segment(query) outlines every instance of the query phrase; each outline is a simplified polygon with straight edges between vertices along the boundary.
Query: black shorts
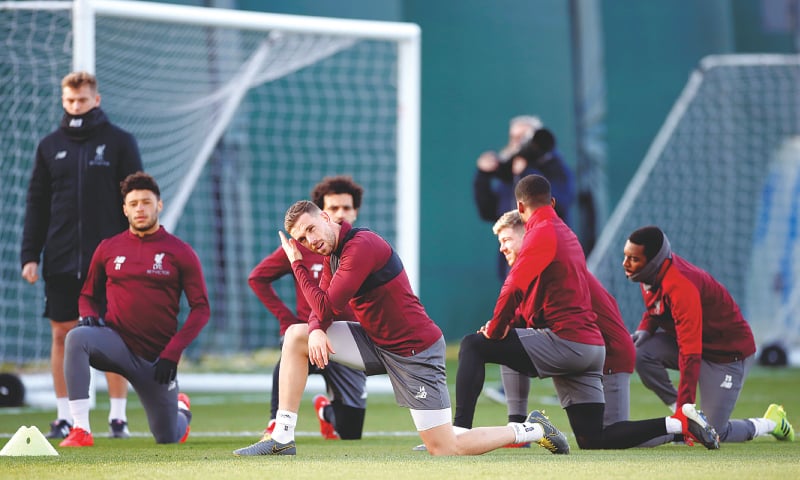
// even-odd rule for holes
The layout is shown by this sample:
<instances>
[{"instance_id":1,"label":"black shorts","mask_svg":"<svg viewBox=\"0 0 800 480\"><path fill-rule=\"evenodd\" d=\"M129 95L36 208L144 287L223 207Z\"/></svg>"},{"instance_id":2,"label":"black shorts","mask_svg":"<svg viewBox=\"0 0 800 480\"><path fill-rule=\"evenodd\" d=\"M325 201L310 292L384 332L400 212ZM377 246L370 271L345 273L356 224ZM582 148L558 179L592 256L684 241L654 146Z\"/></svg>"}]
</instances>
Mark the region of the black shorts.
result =
<instances>
[{"instance_id":1,"label":"black shorts","mask_svg":"<svg viewBox=\"0 0 800 480\"><path fill-rule=\"evenodd\" d=\"M60 275L53 275L45 278L45 310L43 316L57 322L64 322L77 320L79 315L78 304L79 295L85 279L79 279L74 275L62 274Z\"/></svg>"}]
</instances>

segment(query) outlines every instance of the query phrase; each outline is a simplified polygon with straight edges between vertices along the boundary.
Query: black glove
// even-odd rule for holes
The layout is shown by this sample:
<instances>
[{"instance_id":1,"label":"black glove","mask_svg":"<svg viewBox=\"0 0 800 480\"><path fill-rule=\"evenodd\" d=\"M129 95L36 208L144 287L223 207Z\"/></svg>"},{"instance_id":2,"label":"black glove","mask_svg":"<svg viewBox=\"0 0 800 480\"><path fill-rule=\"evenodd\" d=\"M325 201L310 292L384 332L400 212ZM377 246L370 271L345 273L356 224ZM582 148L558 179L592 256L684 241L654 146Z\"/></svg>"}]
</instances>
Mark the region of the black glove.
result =
<instances>
[{"instance_id":1,"label":"black glove","mask_svg":"<svg viewBox=\"0 0 800 480\"><path fill-rule=\"evenodd\" d=\"M174 380L175 380L177 372L177 362L172 361L164 358L159 357L156 361L154 365L155 372L154 377L155 381L161 384L167 384Z\"/></svg>"},{"instance_id":2,"label":"black glove","mask_svg":"<svg viewBox=\"0 0 800 480\"><path fill-rule=\"evenodd\" d=\"M97 326L102 327L106 326L106 325L102 317L86 316L79 317L77 326L88 326L93 327Z\"/></svg>"}]
</instances>

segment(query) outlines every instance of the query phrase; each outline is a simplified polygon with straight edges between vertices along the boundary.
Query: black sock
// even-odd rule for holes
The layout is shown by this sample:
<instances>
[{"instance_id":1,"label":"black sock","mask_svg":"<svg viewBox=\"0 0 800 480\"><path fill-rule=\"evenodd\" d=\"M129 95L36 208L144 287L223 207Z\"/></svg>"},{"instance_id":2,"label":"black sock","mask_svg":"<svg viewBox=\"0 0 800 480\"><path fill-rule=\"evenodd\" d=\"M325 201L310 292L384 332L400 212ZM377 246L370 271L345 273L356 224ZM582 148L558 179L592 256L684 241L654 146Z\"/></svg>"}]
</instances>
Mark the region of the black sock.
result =
<instances>
[{"instance_id":1,"label":"black sock","mask_svg":"<svg viewBox=\"0 0 800 480\"><path fill-rule=\"evenodd\" d=\"M324 419L333 424L336 431L342 440L354 440L361 439L366 410L341 404L338 400L334 400L331 405L327 406L323 411Z\"/></svg>"},{"instance_id":2,"label":"black sock","mask_svg":"<svg viewBox=\"0 0 800 480\"><path fill-rule=\"evenodd\" d=\"M279 380L280 362L280 358L273 369L272 380L271 400L270 407L270 419L275 419L278 408L279 402Z\"/></svg>"},{"instance_id":3,"label":"black sock","mask_svg":"<svg viewBox=\"0 0 800 480\"><path fill-rule=\"evenodd\" d=\"M649 440L666 434L666 424L663 418L634 421L621 421L603 428L604 404L594 403L570 405L566 410L572 429L580 448L585 449L625 449L637 446Z\"/></svg>"},{"instance_id":4,"label":"black sock","mask_svg":"<svg viewBox=\"0 0 800 480\"><path fill-rule=\"evenodd\" d=\"M527 419L527 415L508 415L508 422L511 423L523 423Z\"/></svg>"}]
</instances>

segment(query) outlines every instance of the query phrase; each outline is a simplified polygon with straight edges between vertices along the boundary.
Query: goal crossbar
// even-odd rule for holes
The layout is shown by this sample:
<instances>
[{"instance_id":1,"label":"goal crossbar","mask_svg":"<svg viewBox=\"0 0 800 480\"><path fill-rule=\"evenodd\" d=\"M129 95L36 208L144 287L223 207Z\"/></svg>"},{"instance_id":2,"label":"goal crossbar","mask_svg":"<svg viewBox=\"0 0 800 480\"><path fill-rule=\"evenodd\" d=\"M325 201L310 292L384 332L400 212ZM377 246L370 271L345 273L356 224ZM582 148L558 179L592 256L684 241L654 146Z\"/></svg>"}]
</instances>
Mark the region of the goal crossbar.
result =
<instances>
[{"instance_id":1,"label":"goal crossbar","mask_svg":"<svg viewBox=\"0 0 800 480\"><path fill-rule=\"evenodd\" d=\"M398 59L397 80L397 180L398 201L396 207L396 248L403 259L412 287L417 291L419 287L419 213L420 177L419 155L421 32L419 26L412 23L346 19L305 16L122 0L76 0L71 2L42 1L0 2L0 9L72 10L73 26L73 69L95 72L95 18L99 16L214 27L270 32L312 33L325 35L396 42ZM188 200L191 189L208 158L197 160L185 183L184 192L178 194L166 208L163 219L166 227L174 229ZM211 148L203 148L203 155L209 156Z\"/></svg>"}]
</instances>

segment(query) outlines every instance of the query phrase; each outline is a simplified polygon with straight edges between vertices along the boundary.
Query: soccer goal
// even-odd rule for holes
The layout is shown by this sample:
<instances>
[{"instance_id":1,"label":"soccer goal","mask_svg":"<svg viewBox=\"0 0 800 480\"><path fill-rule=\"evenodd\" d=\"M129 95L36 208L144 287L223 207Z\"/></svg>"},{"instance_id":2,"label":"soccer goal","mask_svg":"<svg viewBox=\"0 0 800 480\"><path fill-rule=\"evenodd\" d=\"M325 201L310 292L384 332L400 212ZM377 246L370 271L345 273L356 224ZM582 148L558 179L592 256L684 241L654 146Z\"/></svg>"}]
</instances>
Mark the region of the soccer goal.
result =
<instances>
[{"instance_id":1,"label":"soccer goal","mask_svg":"<svg viewBox=\"0 0 800 480\"><path fill-rule=\"evenodd\" d=\"M639 323L644 308L638 285L627 280L621 266L624 243L631 232L642 226L656 224L663 228L676 252L711 273L728 288L751 325L759 348L779 340L789 349L800 349L800 224L800 57L779 55L723 55L704 58L689 80L604 229L589 259L589 267L617 299L628 327L632 329Z\"/></svg>"},{"instance_id":2,"label":"soccer goal","mask_svg":"<svg viewBox=\"0 0 800 480\"><path fill-rule=\"evenodd\" d=\"M420 30L415 24L297 16L130 1L77 0L73 2L0 2L0 67L5 82L0 86L1 110L4 120L2 189L4 212L0 237L3 276L0 285L0 362L20 363L49 357L49 325L41 319L43 287L29 285L20 278L19 249L27 186L37 141L56 126L61 116L60 79L72 69L92 70L98 76L102 105L112 121L133 133L139 142L145 168L159 181L165 206L161 223L192 245L201 257L209 289L213 318L189 354L224 353L278 345L277 323L249 290L246 276L261 258L276 248L285 210L296 200L307 198L312 187L326 175L349 174L366 189L358 223L382 234L400 253L413 286L418 287L419 178ZM275 286L293 306L291 278Z\"/></svg>"}]
</instances>

